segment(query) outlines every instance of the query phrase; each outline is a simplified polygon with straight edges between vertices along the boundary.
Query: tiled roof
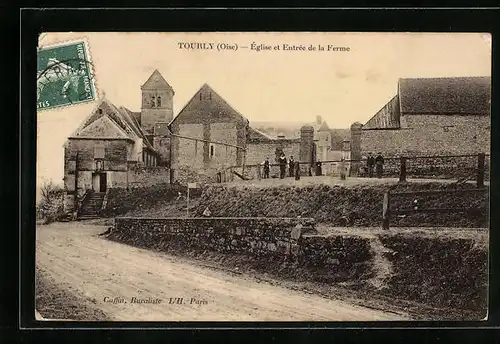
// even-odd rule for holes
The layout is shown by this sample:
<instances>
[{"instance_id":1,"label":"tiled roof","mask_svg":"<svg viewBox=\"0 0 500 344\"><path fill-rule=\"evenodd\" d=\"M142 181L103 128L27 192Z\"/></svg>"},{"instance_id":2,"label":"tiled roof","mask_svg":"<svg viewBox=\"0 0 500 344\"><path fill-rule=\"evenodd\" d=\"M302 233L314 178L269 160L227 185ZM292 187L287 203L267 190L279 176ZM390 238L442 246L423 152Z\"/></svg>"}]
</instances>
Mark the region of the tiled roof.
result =
<instances>
[{"instance_id":1,"label":"tiled roof","mask_svg":"<svg viewBox=\"0 0 500 344\"><path fill-rule=\"evenodd\" d=\"M449 77L447 78L405 78L399 80L399 94L401 110L401 114L423 114L428 113L451 114L489 114L490 110L491 90L491 77Z\"/></svg>"}]
</instances>

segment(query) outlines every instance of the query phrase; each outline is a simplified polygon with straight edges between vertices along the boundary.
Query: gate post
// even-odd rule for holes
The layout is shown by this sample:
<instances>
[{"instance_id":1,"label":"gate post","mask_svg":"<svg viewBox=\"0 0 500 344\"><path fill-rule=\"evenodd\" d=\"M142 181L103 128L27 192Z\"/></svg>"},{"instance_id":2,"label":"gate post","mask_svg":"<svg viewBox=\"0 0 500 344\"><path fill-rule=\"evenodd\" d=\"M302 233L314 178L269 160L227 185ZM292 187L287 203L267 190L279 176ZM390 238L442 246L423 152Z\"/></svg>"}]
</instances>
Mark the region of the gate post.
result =
<instances>
[{"instance_id":1,"label":"gate post","mask_svg":"<svg viewBox=\"0 0 500 344\"><path fill-rule=\"evenodd\" d=\"M480 188L484 187L485 166L485 153L479 153L478 156L477 176L477 187Z\"/></svg>"},{"instance_id":2,"label":"gate post","mask_svg":"<svg viewBox=\"0 0 500 344\"><path fill-rule=\"evenodd\" d=\"M389 229L390 209L389 205L390 203L390 191L388 191L384 193L383 203L382 216L383 220L382 225L382 229Z\"/></svg>"},{"instance_id":3,"label":"gate post","mask_svg":"<svg viewBox=\"0 0 500 344\"><path fill-rule=\"evenodd\" d=\"M405 182L406 180L406 164L407 158L405 157L401 157L400 160L400 171L399 182Z\"/></svg>"}]
</instances>

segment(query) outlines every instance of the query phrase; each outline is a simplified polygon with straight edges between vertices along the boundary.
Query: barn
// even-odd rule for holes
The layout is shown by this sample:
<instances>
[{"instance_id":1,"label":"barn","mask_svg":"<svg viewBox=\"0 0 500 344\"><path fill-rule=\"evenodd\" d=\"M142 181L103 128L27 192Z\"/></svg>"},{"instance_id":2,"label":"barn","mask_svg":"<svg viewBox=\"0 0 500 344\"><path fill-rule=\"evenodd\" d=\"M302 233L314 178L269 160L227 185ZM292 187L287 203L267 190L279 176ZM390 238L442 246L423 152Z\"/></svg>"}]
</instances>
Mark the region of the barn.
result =
<instances>
[{"instance_id":1,"label":"barn","mask_svg":"<svg viewBox=\"0 0 500 344\"><path fill-rule=\"evenodd\" d=\"M356 157L366 156L370 152L381 152L386 156L452 155L484 153L490 153L490 133L491 77L448 77L446 78L403 78L399 80L397 87L397 93L374 115L363 125L356 123L351 126L352 155Z\"/></svg>"}]
</instances>

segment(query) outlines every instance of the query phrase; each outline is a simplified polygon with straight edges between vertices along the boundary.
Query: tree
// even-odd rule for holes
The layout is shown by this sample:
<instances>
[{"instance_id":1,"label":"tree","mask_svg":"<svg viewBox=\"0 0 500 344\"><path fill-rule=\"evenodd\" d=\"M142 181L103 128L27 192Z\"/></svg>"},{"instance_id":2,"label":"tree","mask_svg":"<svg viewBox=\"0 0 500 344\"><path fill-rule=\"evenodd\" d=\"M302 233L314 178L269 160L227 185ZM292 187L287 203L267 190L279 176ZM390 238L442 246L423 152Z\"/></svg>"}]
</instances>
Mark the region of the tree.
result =
<instances>
[{"instance_id":1,"label":"tree","mask_svg":"<svg viewBox=\"0 0 500 344\"><path fill-rule=\"evenodd\" d=\"M40 200L37 206L37 218L43 219L45 223L49 223L60 220L64 215L64 189L61 187L56 185L51 181L45 181L40 188Z\"/></svg>"}]
</instances>

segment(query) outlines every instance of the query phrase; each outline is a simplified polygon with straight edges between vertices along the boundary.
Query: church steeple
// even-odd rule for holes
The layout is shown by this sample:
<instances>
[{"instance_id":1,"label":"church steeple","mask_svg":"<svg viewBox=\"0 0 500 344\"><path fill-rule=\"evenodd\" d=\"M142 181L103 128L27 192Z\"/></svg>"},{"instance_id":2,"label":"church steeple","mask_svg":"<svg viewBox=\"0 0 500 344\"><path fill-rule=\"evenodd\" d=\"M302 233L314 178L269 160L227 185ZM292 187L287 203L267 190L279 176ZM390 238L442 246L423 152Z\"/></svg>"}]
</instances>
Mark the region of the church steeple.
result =
<instances>
[{"instance_id":1,"label":"church steeple","mask_svg":"<svg viewBox=\"0 0 500 344\"><path fill-rule=\"evenodd\" d=\"M155 123L169 123L173 118L173 97L174 93L173 89L164 78L158 70L155 70L148 79L141 87L142 93L141 120L141 126L147 132L145 133L153 134Z\"/></svg>"}]
</instances>

